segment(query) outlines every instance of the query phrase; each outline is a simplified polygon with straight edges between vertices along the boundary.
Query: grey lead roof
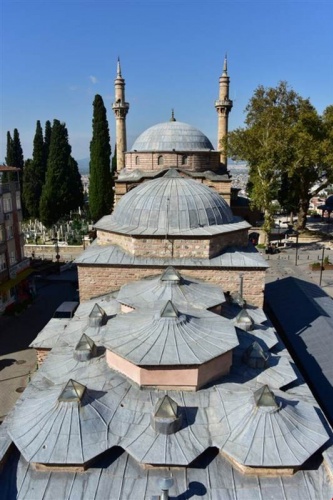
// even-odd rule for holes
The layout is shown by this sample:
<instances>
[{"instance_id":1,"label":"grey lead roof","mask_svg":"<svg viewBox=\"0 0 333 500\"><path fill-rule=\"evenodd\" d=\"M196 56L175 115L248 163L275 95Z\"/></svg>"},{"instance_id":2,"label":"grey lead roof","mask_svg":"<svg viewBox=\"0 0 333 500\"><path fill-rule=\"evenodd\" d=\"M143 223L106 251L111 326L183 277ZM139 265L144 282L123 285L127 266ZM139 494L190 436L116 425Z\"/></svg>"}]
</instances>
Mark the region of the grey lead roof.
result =
<instances>
[{"instance_id":1,"label":"grey lead roof","mask_svg":"<svg viewBox=\"0 0 333 500\"><path fill-rule=\"evenodd\" d=\"M108 265L112 264L128 266L159 266L163 267L171 265L171 266L184 267L243 268L255 269L259 268L264 270L269 267L266 261L256 250L251 243L246 247L229 247L216 257L210 258L171 258L139 257L125 252L123 249L116 245L99 245L95 242L86 249L74 262L78 264L85 264Z\"/></svg>"},{"instance_id":2,"label":"grey lead roof","mask_svg":"<svg viewBox=\"0 0 333 500\"><path fill-rule=\"evenodd\" d=\"M251 227L248 223L241 219L233 216L231 209L223 198L216 192L207 186L191 179L181 177L177 170L169 169L164 176L141 184L127 193L121 198L112 214L105 216L95 224L96 229L132 235L183 235L206 236L234 231Z\"/></svg>"},{"instance_id":3,"label":"grey lead roof","mask_svg":"<svg viewBox=\"0 0 333 500\"><path fill-rule=\"evenodd\" d=\"M277 406L257 406L252 391L244 390L226 392L221 387L219 391L224 402L231 435L222 450L240 463L248 466L271 467L284 467L301 465L320 447L328 440L328 436L315 410L311 405L298 401L282 392L274 390L274 394Z\"/></svg>"},{"instance_id":4,"label":"grey lead roof","mask_svg":"<svg viewBox=\"0 0 333 500\"><path fill-rule=\"evenodd\" d=\"M183 311L181 307L176 318L163 317L160 311L153 310L143 311L135 311L125 314L120 314L111 320L101 329L103 345L126 360L141 366L186 365L199 365L232 349L239 344L234 327L229 321L220 316L205 310L195 309Z\"/></svg>"},{"instance_id":5,"label":"grey lead roof","mask_svg":"<svg viewBox=\"0 0 333 500\"><path fill-rule=\"evenodd\" d=\"M0 478L0 487L4 500L32 500L31 493L34 495L33 500L53 500L57 499L76 500L80 499L137 500L151 500L154 495L160 495L161 491L158 485L158 479L171 472L175 483L169 493L172 499L215 500L227 499L238 500L278 499L289 500L326 500L332 498L332 486L323 463L314 470L302 470L292 476L263 477L255 474L247 476L233 468L231 464L213 448L206 453L206 464L204 468L198 467L197 463L185 468L176 468L163 470L152 468L143 469L130 455L117 448L110 455L99 460L95 467L81 473L50 471L44 473L37 470L16 453L11 456ZM17 471L17 481L15 475L12 471Z\"/></svg>"},{"instance_id":6,"label":"grey lead roof","mask_svg":"<svg viewBox=\"0 0 333 500\"><path fill-rule=\"evenodd\" d=\"M294 353L295 357L303 368L309 382L315 388L314 391L332 425L333 421L333 365L332 361L333 343L333 302L331 297L326 294L324 290L313 283L290 277L266 284L266 300L269 307L274 316L279 318L279 326Z\"/></svg>"},{"instance_id":7,"label":"grey lead roof","mask_svg":"<svg viewBox=\"0 0 333 500\"><path fill-rule=\"evenodd\" d=\"M135 308L149 308L153 306L154 301L164 301L171 300L177 305L187 303L203 309L208 309L225 302L225 296L220 286L209 284L185 277L181 276L179 282L175 282L162 280L160 275L159 277L147 280L136 281L122 286L117 296L117 301L128 306Z\"/></svg>"},{"instance_id":8,"label":"grey lead roof","mask_svg":"<svg viewBox=\"0 0 333 500\"><path fill-rule=\"evenodd\" d=\"M130 151L173 151L173 150L182 152L189 151L210 151L215 149L207 137L199 130L188 124L176 121L170 121L163 123L157 124L144 131L135 141Z\"/></svg>"}]
</instances>

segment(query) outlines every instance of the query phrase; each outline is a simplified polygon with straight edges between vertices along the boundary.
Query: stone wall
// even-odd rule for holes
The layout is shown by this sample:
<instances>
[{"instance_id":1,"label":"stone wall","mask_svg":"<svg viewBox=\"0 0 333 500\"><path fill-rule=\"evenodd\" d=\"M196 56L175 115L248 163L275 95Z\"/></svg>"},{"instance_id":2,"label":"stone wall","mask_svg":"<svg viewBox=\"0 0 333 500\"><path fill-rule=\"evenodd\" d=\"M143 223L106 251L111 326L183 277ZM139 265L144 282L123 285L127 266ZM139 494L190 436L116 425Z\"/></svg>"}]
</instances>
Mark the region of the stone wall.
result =
<instances>
[{"instance_id":1,"label":"stone wall","mask_svg":"<svg viewBox=\"0 0 333 500\"><path fill-rule=\"evenodd\" d=\"M35 258L50 259L56 261L56 253L54 245L42 245L24 244L24 253L25 257L29 258L33 257ZM84 246L80 245L81 246L59 246L60 261L71 261L78 257L84 250Z\"/></svg>"},{"instance_id":2,"label":"stone wall","mask_svg":"<svg viewBox=\"0 0 333 500\"><path fill-rule=\"evenodd\" d=\"M123 285L133 281L142 279L148 276L153 276L160 275L166 267L163 267L105 266L93 265L82 265L78 264L78 273L80 296L80 300L83 301L105 294L118 289ZM263 307L263 295L265 283L265 270L251 269L246 269L206 268L202 267L198 268L176 267L181 274L222 286L223 292L239 292L240 272L243 276L243 294L248 303L259 307Z\"/></svg>"},{"instance_id":3,"label":"stone wall","mask_svg":"<svg viewBox=\"0 0 333 500\"><path fill-rule=\"evenodd\" d=\"M36 348L36 353L38 368L40 368L47 357L51 349Z\"/></svg>"},{"instance_id":4,"label":"stone wall","mask_svg":"<svg viewBox=\"0 0 333 500\"><path fill-rule=\"evenodd\" d=\"M225 233L207 238L175 238L170 236L157 238L151 237L136 237L124 235L98 230L97 233L97 240L100 245L107 245L111 244L120 246L125 251L132 255L144 257L187 258L191 257L196 258L212 258L220 254L222 250L232 245L241 246L247 246L248 242L248 230L244 229L229 233Z\"/></svg>"},{"instance_id":5,"label":"stone wall","mask_svg":"<svg viewBox=\"0 0 333 500\"><path fill-rule=\"evenodd\" d=\"M188 152L171 152L134 152L125 152L125 161L126 169L131 170L139 169L144 171L161 170L162 168L179 167L188 169L190 171L202 172L208 170L216 171L220 165L220 156L218 152L214 151L210 152L206 151Z\"/></svg>"}]
</instances>

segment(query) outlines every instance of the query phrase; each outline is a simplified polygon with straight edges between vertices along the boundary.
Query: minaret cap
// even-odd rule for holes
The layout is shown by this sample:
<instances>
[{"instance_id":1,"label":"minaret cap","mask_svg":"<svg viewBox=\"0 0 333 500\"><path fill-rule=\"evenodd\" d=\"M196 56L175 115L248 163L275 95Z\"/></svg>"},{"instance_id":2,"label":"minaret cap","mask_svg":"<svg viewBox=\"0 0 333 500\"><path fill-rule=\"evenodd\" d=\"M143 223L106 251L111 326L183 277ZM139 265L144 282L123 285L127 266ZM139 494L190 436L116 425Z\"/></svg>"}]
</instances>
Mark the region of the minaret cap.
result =
<instances>
[{"instance_id":1,"label":"minaret cap","mask_svg":"<svg viewBox=\"0 0 333 500\"><path fill-rule=\"evenodd\" d=\"M121 71L120 59L118 56L117 65L117 77L122 78Z\"/></svg>"},{"instance_id":2,"label":"minaret cap","mask_svg":"<svg viewBox=\"0 0 333 500\"><path fill-rule=\"evenodd\" d=\"M224 62L223 67L223 75L227 76L227 54L225 54Z\"/></svg>"}]
</instances>

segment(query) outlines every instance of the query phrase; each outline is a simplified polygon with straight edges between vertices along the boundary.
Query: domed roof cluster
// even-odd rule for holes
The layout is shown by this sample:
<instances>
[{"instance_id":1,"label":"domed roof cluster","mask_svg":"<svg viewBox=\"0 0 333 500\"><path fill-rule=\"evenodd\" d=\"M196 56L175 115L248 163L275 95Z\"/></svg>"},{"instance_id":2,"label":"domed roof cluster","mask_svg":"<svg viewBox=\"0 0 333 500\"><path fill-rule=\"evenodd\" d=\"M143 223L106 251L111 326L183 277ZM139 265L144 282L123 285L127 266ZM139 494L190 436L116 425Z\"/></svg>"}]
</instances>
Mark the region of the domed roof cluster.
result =
<instances>
[{"instance_id":1,"label":"domed roof cluster","mask_svg":"<svg viewBox=\"0 0 333 500\"><path fill-rule=\"evenodd\" d=\"M200 235L215 234L248 227L247 222L239 222L238 218L234 217L229 206L219 194L208 187L191 179L181 177L177 170L170 169L163 177L145 182L129 192L120 200L112 215L103 217L96 225L96 229L100 229L129 234L170 235L183 234ZM227 228L221 229L223 225L231 226ZM238 227L239 223L243 227Z\"/></svg>"},{"instance_id":2,"label":"domed roof cluster","mask_svg":"<svg viewBox=\"0 0 333 500\"><path fill-rule=\"evenodd\" d=\"M190 125L182 122L174 121L168 121L170 122L161 123L153 126L144 131L135 141L132 147L131 151L136 151L140 152L147 151L187 151L209 151L215 149L210 141L201 131Z\"/></svg>"}]
</instances>

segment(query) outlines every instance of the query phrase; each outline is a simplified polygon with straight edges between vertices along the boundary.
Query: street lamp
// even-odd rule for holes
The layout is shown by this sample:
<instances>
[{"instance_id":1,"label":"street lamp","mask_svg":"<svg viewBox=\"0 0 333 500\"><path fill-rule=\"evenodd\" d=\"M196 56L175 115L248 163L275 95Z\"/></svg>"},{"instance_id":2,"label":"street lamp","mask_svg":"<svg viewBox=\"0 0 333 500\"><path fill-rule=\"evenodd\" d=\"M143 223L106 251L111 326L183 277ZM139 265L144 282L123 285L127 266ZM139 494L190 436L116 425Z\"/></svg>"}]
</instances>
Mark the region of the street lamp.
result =
<instances>
[{"instance_id":1,"label":"street lamp","mask_svg":"<svg viewBox=\"0 0 333 500\"><path fill-rule=\"evenodd\" d=\"M53 238L54 246L56 254L56 260L59 265L60 256L59 251L58 239L57 238Z\"/></svg>"}]
</instances>

